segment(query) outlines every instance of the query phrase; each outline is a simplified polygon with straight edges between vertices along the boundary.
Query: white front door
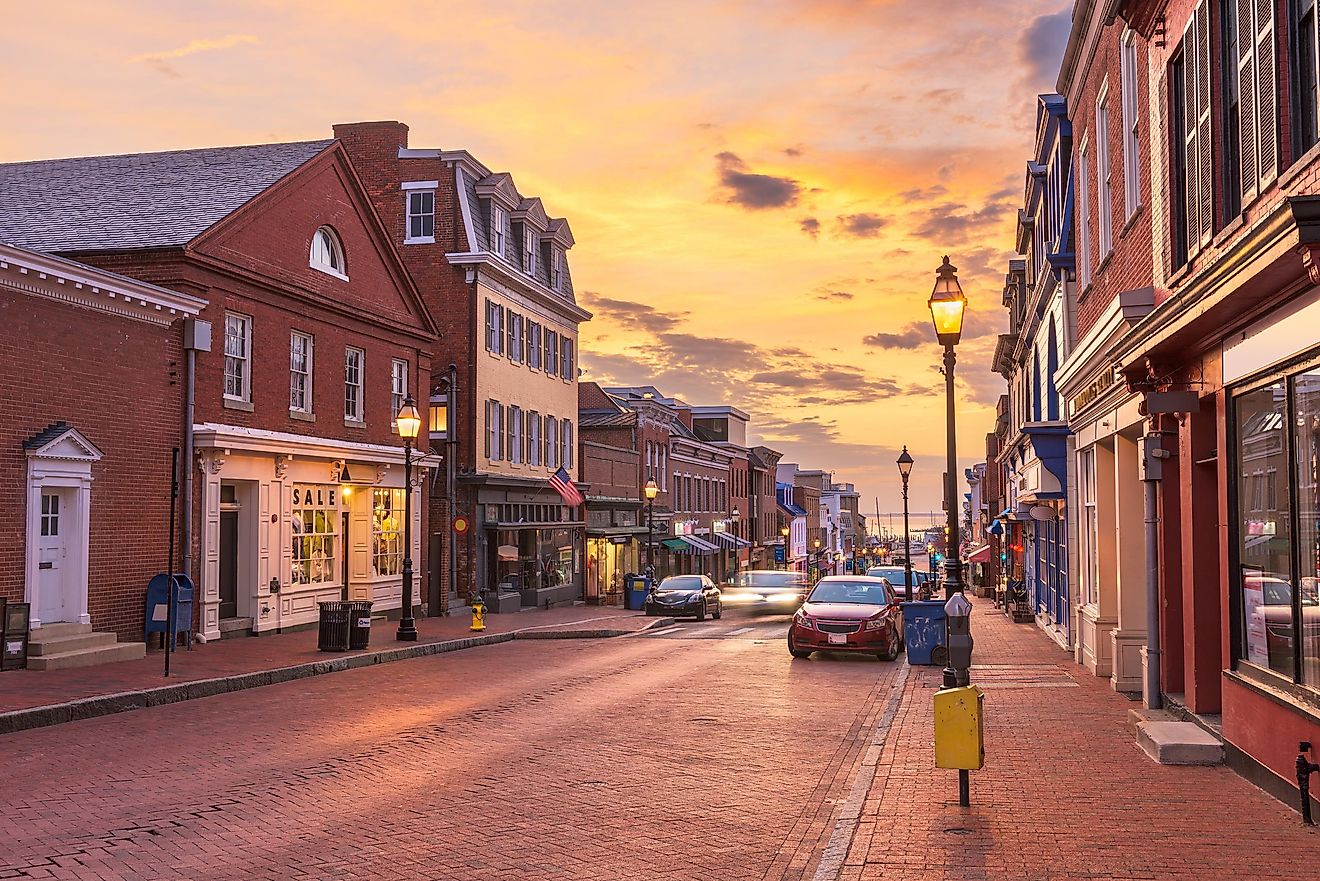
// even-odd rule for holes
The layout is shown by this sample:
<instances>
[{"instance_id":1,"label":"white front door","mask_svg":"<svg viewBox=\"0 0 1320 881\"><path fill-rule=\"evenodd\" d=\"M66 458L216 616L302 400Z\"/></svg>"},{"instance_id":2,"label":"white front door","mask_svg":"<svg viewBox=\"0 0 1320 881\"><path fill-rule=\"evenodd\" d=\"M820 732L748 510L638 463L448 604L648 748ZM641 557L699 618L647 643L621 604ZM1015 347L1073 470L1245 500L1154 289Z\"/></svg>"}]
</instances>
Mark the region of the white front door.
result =
<instances>
[{"instance_id":1,"label":"white front door","mask_svg":"<svg viewBox=\"0 0 1320 881\"><path fill-rule=\"evenodd\" d=\"M38 587L37 618L44 623L49 623L76 620L77 611L74 598L69 596L69 570L67 554L72 521L72 494L71 490L43 489L41 494L38 536Z\"/></svg>"}]
</instances>

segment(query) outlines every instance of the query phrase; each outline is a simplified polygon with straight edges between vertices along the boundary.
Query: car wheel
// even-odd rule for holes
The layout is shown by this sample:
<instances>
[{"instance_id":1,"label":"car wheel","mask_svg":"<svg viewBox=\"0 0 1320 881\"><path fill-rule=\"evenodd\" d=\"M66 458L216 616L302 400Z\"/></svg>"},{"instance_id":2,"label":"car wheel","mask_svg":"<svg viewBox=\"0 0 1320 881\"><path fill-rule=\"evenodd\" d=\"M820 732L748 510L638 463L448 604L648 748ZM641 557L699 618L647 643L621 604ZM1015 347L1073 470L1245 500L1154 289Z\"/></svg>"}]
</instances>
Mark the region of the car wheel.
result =
<instances>
[{"instance_id":1,"label":"car wheel","mask_svg":"<svg viewBox=\"0 0 1320 881\"><path fill-rule=\"evenodd\" d=\"M899 639L896 633L891 639L889 647L885 651L878 654L878 658L882 661L891 662L897 658L900 651Z\"/></svg>"},{"instance_id":2,"label":"car wheel","mask_svg":"<svg viewBox=\"0 0 1320 881\"><path fill-rule=\"evenodd\" d=\"M808 650L801 650L795 647L791 629L787 638L788 651L793 658L800 659L808 658L812 652Z\"/></svg>"},{"instance_id":3,"label":"car wheel","mask_svg":"<svg viewBox=\"0 0 1320 881\"><path fill-rule=\"evenodd\" d=\"M703 600L700 605L696 614L696 620L700 622L705 620L706 616L706 602Z\"/></svg>"},{"instance_id":4,"label":"car wheel","mask_svg":"<svg viewBox=\"0 0 1320 881\"><path fill-rule=\"evenodd\" d=\"M716 620L720 620L722 617L722 601L717 601L716 605L715 610L712 617Z\"/></svg>"}]
</instances>

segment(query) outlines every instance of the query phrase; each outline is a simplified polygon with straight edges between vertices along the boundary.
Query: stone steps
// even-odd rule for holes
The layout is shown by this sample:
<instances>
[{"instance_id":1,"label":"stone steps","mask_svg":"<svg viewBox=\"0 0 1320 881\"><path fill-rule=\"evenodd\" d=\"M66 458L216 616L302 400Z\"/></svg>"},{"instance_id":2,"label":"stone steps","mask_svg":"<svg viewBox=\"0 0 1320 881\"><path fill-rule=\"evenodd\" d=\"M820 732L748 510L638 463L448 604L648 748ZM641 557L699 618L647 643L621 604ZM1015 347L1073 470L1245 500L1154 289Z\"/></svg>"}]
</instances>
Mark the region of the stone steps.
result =
<instances>
[{"instance_id":1,"label":"stone steps","mask_svg":"<svg viewBox=\"0 0 1320 881\"><path fill-rule=\"evenodd\" d=\"M246 637L251 635L253 620L249 617L241 618L221 619L218 626L222 639Z\"/></svg>"},{"instance_id":2,"label":"stone steps","mask_svg":"<svg viewBox=\"0 0 1320 881\"><path fill-rule=\"evenodd\" d=\"M1221 741L1199 726L1191 722L1150 719L1137 723L1137 740L1139 745L1149 756L1160 764L1173 765L1217 765L1224 761L1224 753Z\"/></svg>"},{"instance_id":3,"label":"stone steps","mask_svg":"<svg viewBox=\"0 0 1320 881\"><path fill-rule=\"evenodd\" d=\"M27 665L30 670L48 670L84 667L113 662L138 659L145 656L145 643L137 642L119 643L114 633L92 631L91 625L58 623L44 626L31 633Z\"/></svg>"}]
</instances>

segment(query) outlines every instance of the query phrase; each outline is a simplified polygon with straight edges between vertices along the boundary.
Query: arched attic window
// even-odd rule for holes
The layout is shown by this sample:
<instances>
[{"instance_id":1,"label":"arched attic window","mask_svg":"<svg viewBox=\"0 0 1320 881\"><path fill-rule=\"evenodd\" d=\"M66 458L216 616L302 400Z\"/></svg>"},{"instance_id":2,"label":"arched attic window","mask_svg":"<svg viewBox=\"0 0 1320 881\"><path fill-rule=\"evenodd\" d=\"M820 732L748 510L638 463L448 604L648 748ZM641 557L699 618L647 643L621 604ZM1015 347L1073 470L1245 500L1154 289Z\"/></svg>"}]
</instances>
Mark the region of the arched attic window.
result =
<instances>
[{"instance_id":1,"label":"arched attic window","mask_svg":"<svg viewBox=\"0 0 1320 881\"><path fill-rule=\"evenodd\" d=\"M344 250L336 233L328 225L318 228L312 238L310 253L310 263L311 267L335 276L343 280L347 280Z\"/></svg>"}]
</instances>

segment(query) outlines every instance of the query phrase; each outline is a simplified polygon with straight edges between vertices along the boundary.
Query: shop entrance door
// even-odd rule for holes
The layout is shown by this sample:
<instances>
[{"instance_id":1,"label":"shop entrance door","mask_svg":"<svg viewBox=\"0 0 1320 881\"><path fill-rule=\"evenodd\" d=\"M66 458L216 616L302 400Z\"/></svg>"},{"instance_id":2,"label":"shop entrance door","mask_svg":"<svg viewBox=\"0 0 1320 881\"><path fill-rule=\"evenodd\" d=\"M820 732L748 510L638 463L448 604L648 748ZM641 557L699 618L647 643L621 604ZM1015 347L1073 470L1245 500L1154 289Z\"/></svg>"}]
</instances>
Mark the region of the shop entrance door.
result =
<instances>
[{"instance_id":1,"label":"shop entrance door","mask_svg":"<svg viewBox=\"0 0 1320 881\"><path fill-rule=\"evenodd\" d=\"M222 506L219 521L219 616L221 620L237 617L238 551L239 510L236 504L229 508Z\"/></svg>"},{"instance_id":2,"label":"shop entrance door","mask_svg":"<svg viewBox=\"0 0 1320 881\"><path fill-rule=\"evenodd\" d=\"M41 495L41 507L38 544L38 599L37 618L43 623L76 621L77 602L72 593L70 568L67 564L69 535L71 531L72 490L43 488Z\"/></svg>"}]
</instances>

